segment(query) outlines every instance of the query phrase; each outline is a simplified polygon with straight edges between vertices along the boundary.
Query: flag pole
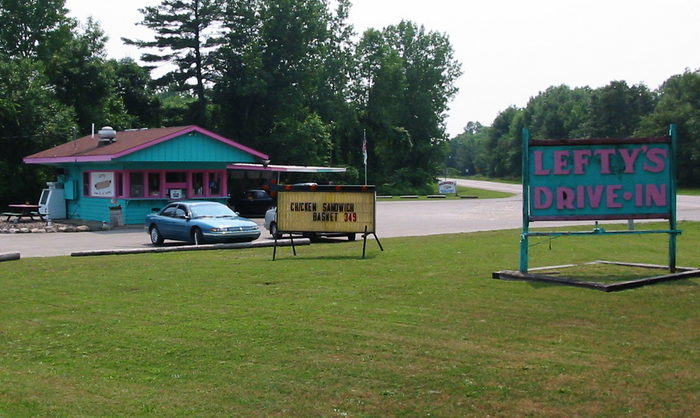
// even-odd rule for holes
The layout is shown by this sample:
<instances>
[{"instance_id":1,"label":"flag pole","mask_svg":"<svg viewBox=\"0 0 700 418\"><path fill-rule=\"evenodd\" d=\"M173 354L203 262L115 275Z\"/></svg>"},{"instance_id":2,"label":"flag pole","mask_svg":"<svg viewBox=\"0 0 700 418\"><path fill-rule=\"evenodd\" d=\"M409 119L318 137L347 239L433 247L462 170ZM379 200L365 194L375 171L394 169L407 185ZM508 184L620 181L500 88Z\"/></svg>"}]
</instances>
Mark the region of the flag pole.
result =
<instances>
[{"instance_id":1,"label":"flag pole","mask_svg":"<svg viewBox=\"0 0 700 418\"><path fill-rule=\"evenodd\" d=\"M367 148L366 133L366 129L363 129L363 138L362 149L363 153L364 169L365 178L364 185L367 185Z\"/></svg>"}]
</instances>

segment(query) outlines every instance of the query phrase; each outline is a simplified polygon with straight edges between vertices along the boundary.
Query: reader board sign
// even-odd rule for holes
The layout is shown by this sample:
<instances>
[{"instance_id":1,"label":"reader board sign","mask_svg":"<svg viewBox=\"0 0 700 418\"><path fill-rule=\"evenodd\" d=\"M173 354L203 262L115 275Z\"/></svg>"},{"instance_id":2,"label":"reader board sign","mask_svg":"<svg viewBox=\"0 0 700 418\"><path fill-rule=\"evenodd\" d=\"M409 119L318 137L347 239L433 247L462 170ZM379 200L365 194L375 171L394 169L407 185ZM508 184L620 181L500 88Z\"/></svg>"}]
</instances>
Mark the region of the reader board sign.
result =
<instances>
[{"instance_id":1,"label":"reader board sign","mask_svg":"<svg viewBox=\"0 0 700 418\"><path fill-rule=\"evenodd\" d=\"M277 212L277 224L279 232L308 232L375 233L375 210L376 194L374 186L313 186L284 186L278 191Z\"/></svg>"},{"instance_id":2,"label":"reader board sign","mask_svg":"<svg viewBox=\"0 0 700 418\"><path fill-rule=\"evenodd\" d=\"M671 138L657 138L629 139L531 140L528 145L528 162L529 221L607 219L669 219L672 211L672 177L673 176Z\"/></svg>"}]
</instances>

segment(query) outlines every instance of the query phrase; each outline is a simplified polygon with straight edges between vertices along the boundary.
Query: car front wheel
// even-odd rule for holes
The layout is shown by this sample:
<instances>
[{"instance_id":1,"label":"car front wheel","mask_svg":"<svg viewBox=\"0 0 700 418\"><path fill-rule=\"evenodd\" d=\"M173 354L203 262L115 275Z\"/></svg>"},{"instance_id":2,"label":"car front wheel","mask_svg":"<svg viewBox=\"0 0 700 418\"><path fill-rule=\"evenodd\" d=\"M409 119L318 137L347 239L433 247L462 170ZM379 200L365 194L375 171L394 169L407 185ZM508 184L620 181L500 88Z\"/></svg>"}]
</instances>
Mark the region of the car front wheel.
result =
<instances>
[{"instance_id":1,"label":"car front wheel","mask_svg":"<svg viewBox=\"0 0 700 418\"><path fill-rule=\"evenodd\" d=\"M157 226L153 225L150 229L149 233L152 244L157 245L162 245L164 241L164 238L157 227Z\"/></svg>"},{"instance_id":2,"label":"car front wheel","mask_svg":"<svg viewBox=\"0 0 700 418\"><path fill-rule=\"evenodd\" d=\"M199 245L203 243L203 235L201 229L197 227L195 227L194 229L193 227L191 234L192 240L195 245Z\"/></svg>"}]
</instances>

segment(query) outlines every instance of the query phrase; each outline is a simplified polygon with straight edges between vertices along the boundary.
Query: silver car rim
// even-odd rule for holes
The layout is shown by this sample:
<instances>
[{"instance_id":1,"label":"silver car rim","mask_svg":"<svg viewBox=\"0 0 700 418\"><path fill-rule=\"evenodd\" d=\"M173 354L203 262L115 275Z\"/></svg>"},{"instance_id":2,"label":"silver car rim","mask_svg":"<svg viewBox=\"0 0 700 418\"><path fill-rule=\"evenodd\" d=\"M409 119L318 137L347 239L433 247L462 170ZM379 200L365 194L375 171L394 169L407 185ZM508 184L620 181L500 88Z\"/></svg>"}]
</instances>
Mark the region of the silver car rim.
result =
<instances>
[{"instance_id":1,"label":"silver car rim","mask_svg":"<svg viewBox=\"0 0 700 418\"><path fill-rule=\"evenodd\" d=\"M154 227L153 229L152 227L150 234L151 240L153 244L157 244L159 240L160 236L158 229Z\"/></svg>"}]
</instances>

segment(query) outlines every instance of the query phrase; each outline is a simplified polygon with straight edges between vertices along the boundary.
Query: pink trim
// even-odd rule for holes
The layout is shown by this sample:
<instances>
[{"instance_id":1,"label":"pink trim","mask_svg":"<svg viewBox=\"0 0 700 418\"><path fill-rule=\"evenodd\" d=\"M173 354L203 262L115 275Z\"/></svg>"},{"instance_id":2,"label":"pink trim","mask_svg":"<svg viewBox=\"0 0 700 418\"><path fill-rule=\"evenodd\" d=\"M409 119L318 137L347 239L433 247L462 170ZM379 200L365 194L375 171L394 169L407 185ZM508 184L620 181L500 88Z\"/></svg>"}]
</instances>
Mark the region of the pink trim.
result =
<instances>
[{"instance_id":1,"label":"pink trim","mask_svg":"<svg viewBox=\"0 0 700 418\"><path fill-rule=\"evenodd\" d=\"M236 142L206 130L197 126L191 126L182 130L166 136L158 138L146 143L112 155L111 158L119 158L150 147L191 132L197 132L239 149L262 159L268 159L269 157L265 154L259 152Z\"/></svg>"},{"instance_id":2,"label":"pink trim","mask_svg":"<svg viewBox=\"0 0 700 418\"><path fill-rule=\"evenodd\" d=\"M172 169L162 170L107 170L87 170L83 171L81 177L82 187L81 196L92 198L104 198L135 199L146 200L169 199L167 192L169 188L184 188L186 191L186 197L189 198L195 197L200 198L228 198L228 178L226 170L199 170L195 169L183 170ZM89 186L93 172L114 172L115 182L114 196L93 196ZM135 197L131 196L131 173L137 173L141 174L143 183L143 197ZM203 194L194 196L192 177L195 172L204 174ZM149 183L149 174L154 173L159 174L160 187L158 196L151 195ZM166 183L166 175L169 172L184 172L186 176L186 181L181 183ZM209 185L213 176L217 176L219 181L219 194L212 194ZM117 176L121 176L121 191L118 188ZM87 184L85 181L86 174L88 178Z\"/></svg>"},{"instance_id":3,"label":"pink trim","mask_svg":"<svg viewBox=\"0 0 700 418\"><path fill-rule=\"evenodd\" d=\"M236 142L212 132L194 125L193 129L203 134L211 137L227 144L235 147L245 152L253 155L262 159L269 159L269 156L251 148Z\"/></svg>"},{"instance_id":4,"label":"pink trim","mask_svg":"<svg viewBox=\"0 0 700 418\"><path fill-rule=\"evenodd\" d=\"M125 196L124 190L125 184L125 178L124 171L118 170L116 171L115 172L115 188L116 198L124 198Z\"/></svg>"},{"instance_id":5,"label":"pink trim","mask_svg":"<svg viewBox=\"0 0 700 418\"><path fill-rule=\"evenodd\" d=\"M127 199L153 200L162 199L169 199L168 193L168 189L184 189L186 198L228 198L228 188L226 170L202 170L192 169L186 170L166 169L164 170L115 170L114 173L123 173L123 185L125 192L122 198ZM130 181L132 173L140 173L143 175L144 187L144 195L141 197L135 197L131 196L131 185ZM203 187L203 194L195 196L194 194L192 178L195 172L204 173L206 183ZM148 183L148 178L150 173L159 173L160 183L159 196L154 196L150 195L150 189ZM165 175L169 172L184 172L186 176L186 181L177 183L168 183ZM209 188L210 174L219 174L220 181L219 190L219 194L212 194Z\"/></svg>"}]
</instances>

